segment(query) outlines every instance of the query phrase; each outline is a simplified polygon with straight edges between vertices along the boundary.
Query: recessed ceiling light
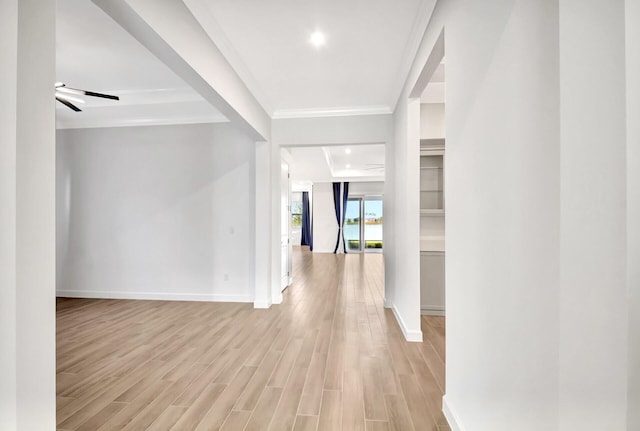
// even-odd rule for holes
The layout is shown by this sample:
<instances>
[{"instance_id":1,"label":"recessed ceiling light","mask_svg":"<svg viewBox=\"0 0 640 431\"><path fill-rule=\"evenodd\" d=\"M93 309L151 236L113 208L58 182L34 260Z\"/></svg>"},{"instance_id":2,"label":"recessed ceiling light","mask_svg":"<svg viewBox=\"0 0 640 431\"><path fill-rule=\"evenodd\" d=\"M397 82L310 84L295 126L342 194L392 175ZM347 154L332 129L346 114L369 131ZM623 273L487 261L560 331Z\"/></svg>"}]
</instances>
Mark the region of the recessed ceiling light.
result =
<instances>
[{"instance_id":1,"label":"recessed ceiling light","mask_svg":"<svg viewBox=\"0 0 640 431\"><path fill-rule=\"evenodd\" d=\"M348 164L346 166L347 169L351 168L351 166L352 165Z\"/></svg>"},{"instance_id":2,"label":"recessed ceiling light","mask_svg":"<svg viewBox=\"0 0 640 431\"><path fill-rule=\"evenodd\" d=\"M345 151L346 154L351 154L351 150L350 148L346 148Z\"/></svg>"},{"instance_id":3,"label":"recessed ceiling light","mask_svg":"<svg viewBox=\"0 0 640 431\"><path fill-rule=\"evenodd\" d=\"M311 34L310 41L310 43L316 47L320 47L324 45L326 41L326 37L323 33L319 31L315 31L315 32Z\"/></svg>"}]
</instances>

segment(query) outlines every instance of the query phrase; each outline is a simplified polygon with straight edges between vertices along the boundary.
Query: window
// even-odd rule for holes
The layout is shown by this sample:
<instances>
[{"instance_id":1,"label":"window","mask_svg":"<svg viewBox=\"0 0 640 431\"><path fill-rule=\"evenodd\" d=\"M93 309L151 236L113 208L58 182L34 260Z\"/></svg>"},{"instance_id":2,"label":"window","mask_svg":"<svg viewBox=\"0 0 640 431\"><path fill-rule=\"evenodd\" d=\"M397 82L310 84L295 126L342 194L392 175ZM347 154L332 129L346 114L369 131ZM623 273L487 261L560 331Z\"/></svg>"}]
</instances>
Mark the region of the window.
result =
<instances>
[{"instance_id":1,"label":"window","mask_svg":"<svg viewBox=\"0 0 640 431\"><path fill-rule=\"evenodd\" d=\"M291 222L292 230L296 231L301 230L302 222L302 194L303 193L299 192L292 193L291 210Z\"/></svg>"}]
</instances>

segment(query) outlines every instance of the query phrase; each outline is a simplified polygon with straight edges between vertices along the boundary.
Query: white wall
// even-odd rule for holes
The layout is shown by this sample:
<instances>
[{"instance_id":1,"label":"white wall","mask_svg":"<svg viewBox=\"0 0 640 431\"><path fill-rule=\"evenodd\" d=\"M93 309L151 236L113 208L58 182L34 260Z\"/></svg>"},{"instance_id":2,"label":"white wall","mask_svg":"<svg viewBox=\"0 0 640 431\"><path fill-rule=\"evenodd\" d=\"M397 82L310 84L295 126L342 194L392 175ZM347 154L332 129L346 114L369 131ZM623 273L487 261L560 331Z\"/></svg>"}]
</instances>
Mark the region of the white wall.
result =
<instances>
[{"instance_id":1,"label":"white wall","mask_svg":"<svg viewBox=\"0 0 640 431\"><path fill-rule=\"evenodd\" d=\"M627 334L625 274L625 180L624 132L624 47L622 1L583 2L571 0L557 2L445 0L438 2L396 110L395 170L393 174L396 216L393 223L398 243L392 257L393 304L404 318L414 311L405 302L413 287L412 268L402 271L401 254L415 252L401 243L405 232L418 230L411 214L413 189L413 118L409 97L438 38L444 28L447 65L445 184L447 188L446 228L447 384L444 410L456 429L483 430L624 430L626 416Z\"/></svg>"},{"instance_id":2,"label":"white wall","mask_svg":"<svg viewBox=\"0 0 640 431\"><path fill-rule=\"evenodd\" d=\"M259 209L256 213L262 215L255 218L255 249L254 253L255 269L254 275L255 281L254 308L269 308L272 303L272 295L271 276L272 266L271 262L272 236L271 228L274 215L272 205L271 195L272 191L271 178L271 171L273 167L271 144L267 142L257 142L255 156L255 208Z\"/></svg>"},{"instance_id":3,"label":"white wall","mask_svg":"<svg viewBox=\"0 0 640 431\"><path fill-rule=\"evenodd\" d=\"M558 418L557 379L558 364L559 214L560 210L558 61L557 6L553 2L503 1L481 4L469 1L450 2L449 16L444 24L447 65L447 134L445 166L446 207L445 220L446 240L447 374L446 403L464 428L477 430L555 430Z\"/></svg>"},{"instance_id":4,"label":"white wall","mask_svg":"<svg viewBox=\"0 0 640 431\"><path fill-rule=\"evenodd\" d=\"M313 217L313 251L321 253L333 253L338 232L338 225L336 221L333 197L332 183L315 183L313 186L313 207L312 211Z\"/></svg>"},{"instance_id":5,"label":"white wall","mask_svg":"<svg viewBox=\"0 0 640 431\"><path fill-rule=\"evenodd\" d=\"M191 125L71 130L58 131L58 217L63 220L58 225L58 266L60 274L57 290L59 296L142 298L238 301L252 301L254 296L254 255L246 251L255 248L254 223L255 187L254 158L255 142L228 124Z\"/></svg>"},{"instance_id":6,"label":"white wall","mask_svg":"<svg viewBox=\"0 0 640 431\"><path fill-rule=\"evenodd\" d=\"M402 258L396 245L396 209L397 201L395 196L396 188L396 147L392 140L385 145L385 176L383 202L384 218L383 217L384 257L385 270L384 273L384 307L391 308L394 302L394 297L397 261Z\"/></svg>"},{"instance_id":7,"label":"white wall","mask_svg":"<svg viewBox=\"0 0 640 431\"><path fill-rule=\"evenodd\" d=\"M418 160L418 150L407 137L413 127L409 116L407 98L441 31L445 29L447 97L447 150L445 172L447 192L446 228L447 344L447 406L458 418L461 428L477 430L555 430L556 420L557 319L558 259L558 96L549 90L557 81L557 35L554 31L554 18L558 15L549 2L501 1L486 3L450 0L438 3L396 111L396 156L409 158L396 164L397 188L405 187L409 178L413 187L409 192L417 195L418 186L413 180L413 159ZM398 239L404 235L400 231L419 232L418 221L410 214L399 214L395 222ZM396 287L395 297L399 295L401 287L419 292L416 274ZM395 302L402 314L419 313L400 301ZM411 204L396 203L396 207L413 208ZM405 292L407 298L415 296L412 292ZM412 247L408 253L419 253Z\"/></svg>"},{"instance_id":8,"label":"white wall","mask_svg":"<svg viewBox=\"0 0 640 431\"><path fill-rule=\"evenodd\" d=\"M559 321L559 429L602 430L626 430L627 382L628 314L622 311L628 307L625 267L626 213L625 33L624 28L624 0L614 0L586 3L580 0L560 0L560 118L561 122L560 169L560 223L561 233ZM607 76L607 83L603 85L602 76Z\"/></svg>"},{"instance_id":9,"label":"white wall","mask_svg":"<svg viewBox=\"0 0 640 431\"><path fill-rule=\"evenodd\" d=\"M384 284L393 286L393 302L387 304L392 309L407 340L412 341L422 341L422 334L420 322L420 220L419 183L420 179L419 162L420 115L420 99L413 99L409 102L397 105L394 143L396 150L394 159L393 172L386 175L397 175L394 190L390 192L394 194L396 216L395 221L395 266Z\"/></svg>"},{"instance_id":10,"label":"white wall","mask_svg":"<svg viewBox=\"0 0 640 431\"><path fill-rule=\"evenodd\" d=\"M384 181L354 182L353 181L349 183L349 196L383 196L384 192Z\"/></svg>"},{"instance_id":11,"label":"white wall","mask_svg":"<svg viewBox=\"0 0 640 431\"><path fill-rule=\"evenodd\" d=\"M272 140L281 146L301 146L338 144L342 145L358 143L383 143L390 142L393 132L393 116L389 114L379 114L377 115L343 116L329 117L282 119L273 119L272 124Z\"/></svg>"},{"instance_id":12,"label":"white wall","mask_svg":"<svg viewBox=\"0 0 640 431\"><path fill-rule=\"evenodd\" d=\"M54 219L55 197L55 110L52 84L55 78L55 1L9 0L0 4L0 77L3 83L0 93L0 412L0 430L55 430L55 225Z\"/></svg>"},{"instance_id":13,"label":"white wall","mask_svg":"<svg viewBox=\"0 0 640 431\"><path fill-rule=\"evenodd\" d=\"M628 406L628 417L627 430L633 430L640 429L640 267L640 202L640 123L636 119L640 118L640 0L627 0L625 4L626 24L626 36L627 128L627 264L627 282L629 293L628 309L629 313L629 353L628 357L629 371Z\"/></svg>"},{"instance_id":14,"label":"white wall","mask_svg":"<svg viewBox=\"0 0 640 431\"><path fill-rule=\"evenodd\" d=\"M420 109L420 139L441 139L445 138L445 104L441 103L422 103Z\"/></svg>"},{"instance_id":15,"label":"white wall","mask_svg":"<svg viewBox=\"0 0 640 431\"><path fill-rule=\"evenodd\" d=\"M17 420L16 378L17 362L16 338L17 334L16 321L17 306L16 297L16 131L16 102L18 11L18 1L14 0L0 2L0 60L3 65L0 69L0 80L7 84L0 86L0 150L0 287L0 350L0 429L12 430L16 428Z\"/></svg>"}]
</instances>

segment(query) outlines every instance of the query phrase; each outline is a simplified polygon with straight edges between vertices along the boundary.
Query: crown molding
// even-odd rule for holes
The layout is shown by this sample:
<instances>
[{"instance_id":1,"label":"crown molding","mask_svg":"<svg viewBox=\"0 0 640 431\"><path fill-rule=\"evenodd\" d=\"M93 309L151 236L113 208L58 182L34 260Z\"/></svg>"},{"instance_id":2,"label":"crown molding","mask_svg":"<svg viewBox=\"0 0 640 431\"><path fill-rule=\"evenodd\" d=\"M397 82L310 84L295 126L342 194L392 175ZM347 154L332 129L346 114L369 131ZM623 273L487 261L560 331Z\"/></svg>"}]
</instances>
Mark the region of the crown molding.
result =
<instances>
[{"instance_id":1,"label":"crown molding","mask_svg":"<svg viewBox=\"0 0 640 431\"><path fill-rule=\"evenodd\" d=\"M58 129L120 127L147 125L189 124L206 123L220 123L229 121L225 116L214 108L197 94L183 89L154 89L142 91L123 91L114 93L122 96L121 101L113 102L106 104L100 100L96 103L87 99L87 105L83 107L82 112L71 112L64 106L57 104L56 109L56 125Z\"/></svg>"},{"instance_id":2,"label":"crown molding","mask_svg":"<svg viewBox=\"0 0 640 431\"><path fill-rule=\"evenodd\" d=\"M179 88L162 88L140 89L128 89L122 90L114 89L102 90L104 93L117 95L120 99L117 101L106 99L81 96L75 96L82 98L87 104L82 106L87 108L110 107L123 106L146 105L193 102L205 102L201 95L197 93L190 87L183 87Z\"/></svg>"},{"instance_id":3,"label":"crown molding","mask_svg":"<svg viewBox=\"0 0 640 431\"><path fill-rule=\"evenodd\" d=\"M65 120L57 119L56 124L56 129L60 130L69 129L101 128L124 127L147 126L172 125L206 124L211 123L223 123L230 122L225 117L207 116L188 116L176 118L156 118L152 117L144 118L121 118L83 119Z\"/></svg>"},{"instance_id":4,"label":"crown molding","mask_svg":"<svg viewBox=\"0 0 640 431\"><path fill-rule=\"evenodd\" d=\"M363 115L385 115L392 114L392 110L389 106L381 105L373 105L369 106L337 107L326 108L306 109L283 109L275 111L271 119L285 119L306 118L329 117L354 116Z\"/></svg>"}]
</instances>

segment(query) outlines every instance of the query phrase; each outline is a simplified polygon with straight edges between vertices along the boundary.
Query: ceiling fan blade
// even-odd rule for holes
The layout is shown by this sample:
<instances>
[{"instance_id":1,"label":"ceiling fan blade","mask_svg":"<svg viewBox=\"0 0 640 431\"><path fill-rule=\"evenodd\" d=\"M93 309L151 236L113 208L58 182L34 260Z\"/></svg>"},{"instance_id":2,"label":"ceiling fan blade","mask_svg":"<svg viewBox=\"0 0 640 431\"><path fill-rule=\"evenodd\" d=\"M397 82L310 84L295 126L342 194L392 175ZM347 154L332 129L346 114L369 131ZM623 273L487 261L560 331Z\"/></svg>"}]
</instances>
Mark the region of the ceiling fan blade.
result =
<instances>
[{"instance_id":1,"label":"ceiling fan blade","mask_svg":"<svg viewBox=\"0 0 640 431\"><path fill-rule=\"evenodd\" d=\"M73 103L78 103L82 104L86 103L82 99L62 93L58 91L56 91L55 96L66 101Z\"/></svg>"},{"instance_id":2,"label":"ceiling fan blade","mask_svg":"<svg viewBox=\"0 0 640 431\"><path fill-rule=\"evenodd\" d=\"M64 92L81 95L104 98L112 100L120 100L119 96L108 95L106 94L89 91L72 88L64 86L65 87L60 87L55 90L59 91Z\"/></svg>"},{"instance_id":3,"label":"ceiling fan blade","mask_svg":"<svg viewBox=\"0 0 640 431\"><path fill-rule=\"evenodd\" d=\"M56 96L56 100L76 112L81 112L81 109L80 109L71 103L61 98L57 97Z\"/></svg>"},{"instance_id":4,"label":"ceiling fan blade","mask_svg":"<svg viewBox=\"0 0 640 431\"><path fill-rule=\"evenodd\" d=\"M120 98L118 96L110 95L99 93L89 91L85 91L85 94L88 96L104 98L114 100L118 100L119 102Z\"/></svg>"}]
</instances>

